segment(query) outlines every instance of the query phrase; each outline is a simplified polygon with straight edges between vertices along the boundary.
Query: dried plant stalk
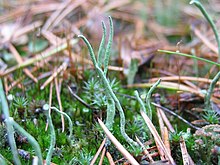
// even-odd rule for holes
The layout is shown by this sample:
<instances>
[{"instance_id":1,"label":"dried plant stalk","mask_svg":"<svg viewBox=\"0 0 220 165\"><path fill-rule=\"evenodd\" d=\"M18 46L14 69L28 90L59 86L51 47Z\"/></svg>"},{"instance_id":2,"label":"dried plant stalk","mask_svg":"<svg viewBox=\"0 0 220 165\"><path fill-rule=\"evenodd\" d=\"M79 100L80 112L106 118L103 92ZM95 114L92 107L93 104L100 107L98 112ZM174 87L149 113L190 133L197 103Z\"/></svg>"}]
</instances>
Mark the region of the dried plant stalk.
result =
<instances>
[{"instance_id":1,"label":"dried plant stalk","mask_svg":"<svg viewBox=\"0 0 220 165\"><path fill-rule=\"evenodd\" d=\"M98 121L103 130L111 141L116 147L125 158L133 165L139 165L139 164L133 157L121 144L113 135L107 128L104 124L99 118Z\"/></svg>"},{"instance_id":2,"label":"dried plant stalk","mask_svg":"<svg viewBox=\"0 0 220 165\"><path fill-rule=\"evenodd\" d=\"M106 140L106 139L105 137L101 144L98 150L90 163L90 165L94 165L95 162L103 148L105 144Z\"/></svg>"}]
</instances>

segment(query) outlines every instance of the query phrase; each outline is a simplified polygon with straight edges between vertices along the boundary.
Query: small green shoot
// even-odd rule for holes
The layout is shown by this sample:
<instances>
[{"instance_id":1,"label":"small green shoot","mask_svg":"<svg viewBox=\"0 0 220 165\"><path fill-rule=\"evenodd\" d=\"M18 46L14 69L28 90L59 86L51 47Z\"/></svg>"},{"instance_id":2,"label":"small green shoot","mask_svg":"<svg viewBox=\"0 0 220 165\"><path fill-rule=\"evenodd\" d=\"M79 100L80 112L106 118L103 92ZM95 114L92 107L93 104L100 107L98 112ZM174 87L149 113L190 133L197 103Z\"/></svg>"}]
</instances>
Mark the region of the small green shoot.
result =
<instances>
[{"instance_id":1,"label":"small green shoot","mask_svg":"<svg viewBox=\"0 0 220 165\"><path fill-rule=\"evenodd\" d=\"M112 19L113 18L109 17L110 27L110 31L109 38L106 51L105 54L104 67L104 71L100 68L98 63L97 63L93 49L91 45L87 39L82 35L77 36L82 39L85 43L87 46L94 66L104 86L107 93L112 100L114 100L116 106L119 111L120 117L120 127L121 133L122 135L129 144L137 146L138 145L137 142L135 142L126 134L125 129L125 117L124 112L118 99L114 93L111 87L109 82L106 77L107 70L108 66L107 66L109 61L110 55L110 51L112 42L113 34L113 24ZM108 120L109 119L114 119L114 116L110 116L115 114L115 112L111 111L107 111ZM106 123L106 125L112 125L113 121L110 122L112 123ZM110 130L112 129L110 128L109 128Z\"/></svg>"}]
</instances>

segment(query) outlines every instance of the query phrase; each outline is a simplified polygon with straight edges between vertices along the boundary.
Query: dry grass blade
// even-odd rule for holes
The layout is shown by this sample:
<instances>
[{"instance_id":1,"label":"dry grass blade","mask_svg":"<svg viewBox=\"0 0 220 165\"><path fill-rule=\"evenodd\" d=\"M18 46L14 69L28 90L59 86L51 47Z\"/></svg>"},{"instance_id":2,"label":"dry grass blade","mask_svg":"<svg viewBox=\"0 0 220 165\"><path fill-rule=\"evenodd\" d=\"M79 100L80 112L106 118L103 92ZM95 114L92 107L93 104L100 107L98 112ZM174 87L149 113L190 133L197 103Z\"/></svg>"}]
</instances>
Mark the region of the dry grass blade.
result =
<instances>
[{"instance_id":1,"label":"dry grass blade","mask_svg":"<svg viewBox=\"0 0 220 165\"><path fill-rule=\"evenodd\" d=\"M156 107L158 113L158 117L160 120L159 116L160 116L168 128L172 133L175 132L174 128L173 127L166 116L164 112L158 107ZM162 129L165 127L161 126Z\"/></svg>"},{"instance_id":2,"label":"dry grass blade","mask_svg":"<svg viewBox=\"0 0 220 165\"><path fill-rule=\"evenodd\" d=\"M167 76L169 77L165 77L153 78L149 79L149 82L155 82L159 79L161 79L163 81L177 81L181 80L182 81L186 80L190 81L194 81L206 83L211 83L212 81L212 79L203 78L199 77L195 77L183 76ZM220 85L220 82L218 82L217 85Z\"/></svg>"},{"instance_id":3,"label":"dry grass blade","mask_svg":"<svg viewBox=\"0 0 220 165\"><path fill-rule=\"evenodd\" d=\"M72 2L71 0L72 3L67 6L67 8L63 10L63 12L59 15L58 16L55 20L53 24L54 27L60 23L63 18L67 15L73 10L84 3L85 3L86 0L79 0Z\"/></svg>"},{"instance_id":4,"label":"dry grass blade","mask_svg":"<svg viewBox=\"0 0 220 165\"><path fill-rule=\"evenodd\" d=\"M64 2L60 5L59 6L56 11L53 12L47 20L44 25L42 29L44 30L48 30L49 28L60 14L67 5L70 5L68 4L72 1L71 0L67 0L69 1Z\"/></svg>"},{"instance_id":5,"label":"dry grass blade","mask_svg":"<svg viewBox=\"0 0 220 165\"><path fill-rule=\"evenodd\" d=\"M113 135L107 128L103 122L99 119L98 120L98 121L103 130L106 134L108 137L116 147L127 160L133 165L139 165L139 164L133 157L121 144Z\"/></svg>"},{"instance_id":6,"label":"dry grass blade","mask_svg":"<svg viewBox=\"0 0 220 165\"><path fill-rule=\"evenodd\" d=\"M63 112L62 101L61 103L60 92L61 87L60 89L59 86L57 78L55 77L54 81L55 83L55 87L56 91L57 99L59 106L60 111ZM65 128L65 123L63 114L61 114L62 129L62 132L64 132Z\"/></svg>"},{"instance_id":7,"label":"dry grass blade","mask_svg":"<svg viewBox=\"0 0 220 165\"><path fill-rule=\"evenodd\" d=\"M214 45L201 33L199 29L195 28L193 29L196 36L210 49L214 52L215 52L217 56L218 53L218 48Z\"/></svg>"},{"instance_id":8,"label":"dry grass blade","mask_svg":"<svg viewBox=\"0 0 220 165\"><path fill-rule=\"evenodd\" d=\"M106 154L106 158L107 157L110 165L115 165L115 164L111 155L107 150Z\"/></svg>"},{"instance_id":9,"label":"dry grass blade","mask_svg":"<svg viewBox=\"0 0 220 165\"><path fill-rule=\"evenodd\" d=\"M42 90L54 79L55 79L60 72L65 71L68 65L68 62L66 61L64 61L62 65L56 70L54 72L45 82L40 88Z\"/></svg>"},{"instance_id":10,"label":"dry grass blade","mask_svg":"<svg viewBox=\"0 0 220 165\"><path fill-rule=\"evenodd\" d=\"M90 163L90 165L94 165L95 162L103 148L105 144L106 140L106 137L102 142L98 150Z\"/></svg>"},{"instance_id":11,"label":"dry grass blade","mask_svg":"<svg viewBox=\"0 0 220 165\"><path fill-rule=\"evenodd\" d=\"M50 106L51 107L52 103L52 99L53 87L53 82L51 82L50 85L49 99L49 108ZM45 131L47 131L49 123L47 122L45 129ZM51 108L50 108L49 109L49 114L51 114Z\"/></svg>"},{"instance_id":12,"label":"dry grass blade","mask_svg":"<svg viewBox=\"0 0 220 165\"><path fill-rule=\"evenodd\" d=\"M23 64L19 64L6 70L5 72L1 73L0 72L0 77L2 77L18 69L26 67L39 61L41 61L56 54L57 53L66 49L67 48L67 44L66 42L64 43L59 45L53 46L52 46L40 54L39 54L32 58L30 58L22 63ZM73 39L70 41L70 45L73 45L77 43L79 41L75 39Z\"/></svg>"},{"instance_id":13,"label":"dry grass blade","mask_svg":"<svg viewBox=\"0 0 220 165\"><path fill-rule=\"evenodd\" d=\"M148 117L142 110L141 113L141 114L147 125L154 137L156 144L160 145L159 146L162 150L167 159L169 160L172 165L175 165L176 164L173 159L169 153L169 152L166 148L166 147L163 142L158 133L156 129L149 118Z\"/></svg>"},{"instance_id":14,"label":"dry grass blade","mask_svg":"<svg viewBox=\"0 0 220 165\"><path fill-rule=\"evenodd\" d=\"M15 9L0 16L0 23L2 23L8 21L12 19L15 19L20 17L26 14L28 13L26 12L29 12L33 14L39 14L53 11L57 9L60 5L60 3L52 3L45 5L45 3L41 4L36 4L29 6L31 5L25 6L26 5L19 7L15 8Z\"/></svg>"},{"instance_id":15,"label":"dry grass blade","mask_svg":"<svg viewBox=\"0 0 220 165\"><path fill-rule=\"evenodd\" d=\"M171 155L171 152L169 138L169 133L167 129L167 127L165 127L163 128L164 132L163 130L164 134L163 140L169 154Z\"/></svg>"},{"instance_id":16,"label":"dry grass blade","mask_svg":"<svg viewBox=\"0 0 220 165\"><path fill-rule=\"evenodd\" d=\"M164 129L164 124L160 111L162 111L158 108L156 108L157 112L157 118L158 116L159 125L162 138L163 136L164 138L164 132L163 127Z\"/></svg>"},{"instance_id":17,"label":"dry grass blade","mask_svg":"<svg viewBox=\"0 0 220 165\"><path fill-rule=\"evenodd\" d=\"M9 44L9 49L14 56L15 58L18 63L18 64L22 64L23 62L23 60L18 52L14 46L10 43ZM30 77L36 84L38 82L37 77L36 79L28 69L24 68L23 70L28 77Z\"/></svg>"},{"instance_id":18,"label":"dry grass blade","mask_svg":"<svg viewBox=\"0 0 220 165\"><path fill-rule=\"evenodd\" d=\"M154 161L152 157L146 148L142 142L141 144L141 142L137 136L136 135L136 140L141 147L142 147L143 151L143 152L147 157L149 159L150 163L153 163Z\"/></svg>"},{"instance_id":19,"label":"dry grass blade","mask_svg":"<svg viewBox=\"0 0 220 165\"><path fill-rule=\"evenodd\" d=\"M173 90L182 91L193 93L203 98L206 96L199 91L185 85L180 84L171 82L166 82L162 81L157 87L157 88L161 88ZM132 88L136 87L141 88L149 88L155 83L140 83L142 84L137 84L127 85L128 88ZM211 98L211 99L214 103L219 104L220 104L220 100L214 97Z\"/></svg>"},{"instance_id":20,"label":"dry grass blade","mask_svg":"<svg viewBox=\"0 0 220 165\"><path fill-rule=\"evenodd\" d=\"M182 136L181 135L180 142L180 146L182 155L183 163L185 165L190 165L189 157L186 146L185 142Z\"/></svg>"},{"instance_id":21,"label":"dry grass blade","mask_svg":"<svg viewBox=\"0 0 220 165\"><path fill-rule=\"evenodd\" d=\"M102 151L101 157L98 165L102 165L106 151L106 150L105 146Z\"/></svg>"}]
</instances>

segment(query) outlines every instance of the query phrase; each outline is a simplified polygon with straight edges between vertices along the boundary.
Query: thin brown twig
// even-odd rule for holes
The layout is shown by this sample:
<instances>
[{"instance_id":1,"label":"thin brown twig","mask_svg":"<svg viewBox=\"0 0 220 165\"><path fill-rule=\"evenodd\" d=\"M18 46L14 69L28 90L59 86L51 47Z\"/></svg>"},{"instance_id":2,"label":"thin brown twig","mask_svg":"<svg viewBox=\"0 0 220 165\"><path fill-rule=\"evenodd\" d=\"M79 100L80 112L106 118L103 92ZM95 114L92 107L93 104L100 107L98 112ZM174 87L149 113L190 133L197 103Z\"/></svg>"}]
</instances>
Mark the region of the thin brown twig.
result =
<instances>
[{"instance_id":1,"label":"thin brown twig","mask_svg":"<svg viewBox=\"0 0 220 165\"><path fill-rule=\"evenodd\" d=\"M189 164L189 159L187 150L184 138L181 136L180 139L180 145L182 156L183 161L183 165L189 165L190 163Z\"/></svg>"},{"instance_id":2,"label":"thin brown twig","mask_svg":"<svg viewBox=\"0 0 220 165\"><path fill-rule=\"evenodd\" d=\"M136 135L136 140L141 147L142 147L143 151L143 152L147 157L149 159L150 163L153 163L154 161L150 154L144 145Z\"/></svg>"},{"instance_id":3,"label":"thin brown twig","mask_svg":"<svg viewBox=\"0 0 220 165\"><path fill-rule=\"evenodd\" d=\"M66 61L64 61L62 65L54 71L54 72L44 83L40 88L42 91L51 81L52 83L53 79L55 79L60 72L61 74L61 72L66 70L68 65L68 62Z\"/></svg>"},{"instance_id":4,"label":"thin brown twig","mask_svg":"<svg viewBox=\"0 0 220 165\"><path fill-rule=\"evenodd\" d=\"M61 103L60 93L58 81L56 76L55 78L54 81L55 82L55 86L57 99L59 106L61 112L63 112L62 101ZM65 123L63 114L61 114L62 129L62 132L64 132L65 128Z\"/></svg>"},{"instance_id":5,"label":"thin brown twig","mask_svg":"<svg viewBox=\"0 0 220 165\"><path fill-rule=\"evenodd\" d=\"M197 130L200 129L199 127L195 126L183 118L172 111L167 108L164 107L160 105L153 102L151 102L151 104L162 109L164 111L178 118L183 121L183 122L187 124L191 127Z\"/></svg>"},{"instance_id":6,"label":"thin brown twig","mask_svg":"<svg viewBox=\"0 0 220 165\"><path fill-rule=\"evenodd\" d=\"M169 154L171 155L171 152L169 138L169 133L167 127L162 128L164 129L163 131L164 133L164 135L163 138L164 136L163 140Z\"/></svg>"},{"instance_id":7,"label":"thin brown twig","mask_svg":"<svg viewBox=\"0 0 220 165\"><path fill-rule=\"evenodd\" d=\"M90 163L90 165L94 165L94 164L98 157L101 152L102 151L106 141L106 139L105 137L101 144L95 155Z\"/></svg>"},{"instance_id":8,"label":"thin brown twig","mask_svg":"<svg viewBox=\"0 0 220 165\"><path fill-rule=\"evenodd\" d=\"M43 30L48 30L50 27L54 22L59 15L60 15L64 8L66 8L66 6L68 6L71 1L72 0L67 0L69 1L66 1L59 5L59 6L50 16L45 23L42 29Z\"/></svg>"},{"instance_id":9,"label":"thin brown twig","mask_svg":"<svg viewBox=\"0 0 220 165\"><path fill-rule=\"evenodd\" d=\"M135 165L139 165L139 164L133 157L121 144L113 135L107 128L103 122L99 119L98 120L98 121L103 130L106 134L108 137L120 152L131 164Z\"/></svg>"},{"instance_id":10,"label":"thin brown twig","mask_svg":"<svg viewBox=\"0 0 220 165\"><path fill-rule=\"evenodd\" d=\"M9 44L9 49L14 56L15 58L18 63L18 64L22 64L23 62L23 60L20 55L15 48L10 42ZM29 77L36 83L38 82L38 81L27 68L24 68L23 70L25 74Z\"/></svg>"},{"instance_id":11,"label":"thin brown twig","mask_svg":"<svg viewBox=\"0 0 220 165\"><path fill-rule=\"evenodd\" d=\"M212 81L212 79L203 78L197 77L181 76L167 76L169 77L165 77L153 78L149 79L149 82L155 82L159 79L161 79L163 81L170 81L168 80L172 81L176 81L178 80L185 81L183 80L194 81L206 83L211 83ZM217 82L218 85L220 85L220 82Z\"/></svg>"},{"instance_id":12,"label":"thin brown twig","mask_svg":"<svg viewBox=\"0 0 220 165\"><path fill-rule=\"evenodd\" d=\"M114 161L110 153L107 151L106 153L106 157L107 157L110 165L115 165Z\"/></svg>"},{"instance_id":13,"label":"thin brown twig","mask_svg":"<svg viewBox=\"0 0 220 165\"><path fill-rule=\"evenodd\" d=\"M50 106L51 107L52 103L52 99L53 89L53 82L51 82L50 85L49 98L49 108ZM49 121L47 121L45 129L45 131L47 131L49 123L47 122ZM49 109L49 114L51 114L51 108L50 108Z\"/></svg>"},{"instance_id":14,"label":"thin brown twig","mask_svg":"<svg viewBox=\"0 0 220 165\"><path fill-rule=\"evenodd\" d=\"M148 127L153 135L155 140L155 143L160 147L163 152L163 153L172 165L175 165L176 164L173 159L172 157L167 150L166 147L163 142L158 133L156 129L149 118L148 117L142 110L141 113L141 114Z\"/></svg>"},{"instance_id":15,"label":"thin brown twig","mask_svg":"<svg viewBox=\"0 0 220 165\"><path fill-rule=\"evenodd\" d=\"M101 157L99 162L98 165L102 165L106 151L106 150L105 146L102 151Z\"/></svg>"}]
</instances>

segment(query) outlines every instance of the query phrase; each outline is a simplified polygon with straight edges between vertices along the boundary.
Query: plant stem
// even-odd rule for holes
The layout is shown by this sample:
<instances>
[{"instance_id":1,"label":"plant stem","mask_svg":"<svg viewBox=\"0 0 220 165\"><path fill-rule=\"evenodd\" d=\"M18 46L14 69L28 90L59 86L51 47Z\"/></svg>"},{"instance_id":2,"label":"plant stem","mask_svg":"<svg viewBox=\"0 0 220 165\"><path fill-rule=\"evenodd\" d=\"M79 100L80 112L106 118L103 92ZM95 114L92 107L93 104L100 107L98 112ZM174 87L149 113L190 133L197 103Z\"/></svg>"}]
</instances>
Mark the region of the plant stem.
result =
<instances>
[{"instance_id":1,"label":"plant stem","mask_svg":"<svg viewBox=\"0 0 220 165\"><path fill-rule=\"evenodd\" d=\"M99 47L98 54L98 58L97 56L98 62L99 67L102 67L103 53L105 48L106 34L106 27L104 23L105 22L102 22L102 26L103 32L102 39Z\"/></svg>"},{"instance_id":2,"label":"plant stem","mask_svg":"<svg viewBox=\"0 0 220 165\"><path fill-rule=\"evenodd\" d=\"M122 136L123 136L128 143L133 145L138 146L138 143L133 141L126 133L125 130L125 117L124 112L118 99L111 88L110 84L109 83L103 72L98 66L97 64L95 67L97 71L103 82L105 88L108 92L109 94L115 102L117 108L119 112L120 118L120 128Z\"/></svg>"},{"instance_id":3,"label":"plant stem","mask_svg":"<svg viewBox=\"0 0 220 165\"><path fill-rule=\"evenodd\" d=\"M63 115L66 117L69 123L69 139L72 146L72 138L73 134L72 136L73 128L73 124L71 119L65 112L61 112L60 110L55 107L50 107L50 108Z\"/></svg>"},{"instance_id":4,"label":"plant stem","mask_svg":"<svg viewBox=\"0 0 220 165\"><path fill-rule=\"evenodd\" d=\"M27 137L28 141L33 147L33 149L35 150L35 154L38 156L39 162L38 160L38 165L43 165L43 161L42 154L40 147L38 143L33 136L32 136L21 127L18 123L13 120L14 119L10 117L9 120L9 121L19 133L26 137Z\"/></svg>"},{"instance_id":5,"label":"plant stem","mask_svg":"<svg viewBox=\"0 0 220 165\"><path fill-rule=\"evenodd\" d=\"M210 100L211 100L211 96L213 92L214 88L216 84L220 78L220 70L215 76L210 84L209 88L205 96L205 105L206 109L210 109L211 105Z\"/></svg>"},{"instance_id":6,"label":"plant stem","mask_svg":"<svg viewBox=\"0 0 220 165\"><path fill-rule=\"evenodd\" d=\"M49 112L49 108L46 113L48 114L46 114L50 129L51 137L50 145L47 155L46 160L46 164L49 165L51 164L51 160L53 153L56 142L56 136L54 126L52 121L51 116Z\"/></svg>"},{"instance_id":7,"label":"plant stem","mask_svg":"<svg viewBox=\"0 0 220 165\"><path fill-rule=\"evenodd\" d=\"M200 2L199 0L191 0L190 4L195 4L196 7L201 11L203 15L209 23L214 33L218 46L218 61L220 64L220 40L217 29L213 21L203 6ZM211 83L208 90L206 95L205 98L205 106L208 110L211 106L211 105L210 101L213 90L220 77L220 71L219 71L214 78ZM219 64L218 66L220 66Z\"/></svg>"},{"instance_id":8,"label":"plant stem","mask_svg":"<svg viewBox=\"0 0 220 165\"><path fill-rule=\"evenodd\" d=\"M215 65L219 67L220 67L220 63L217 63L203 58L191 55L183 53L170 51L164 50L158 50L158 52L167 53L167 54L176 55L188 57L202 61L209 63L213 65Z\"/></svg>"},{"instance_id":9,"label":"plant stem","mask_svg":"<svg viewBox=\"0 0 220 165\"><path fill-rule=\"evenodd\" d=\"M110 99L108 100L107 101L107 111L106 124L105 124L110 131L111 131L113 126L115 114L115 103L111 96L110 96L106 98Z\"/></svg>"},{"instance_id":10,"label":"plant stem","mask_svg":"<svg viewBox=\"0 0 220 165\"><path fill-rule=\"evenodd\" d=\"M151 95L155 88L160 84L161 80L160 78L158 81L157 79L157 82L153 84L153 85L148 92L146 98L146 102L148 109L148 115L151 121L152 119L152 113L151 104L151 100L150 102Z\"/></svg>"},{"instance_id":11,"label":"plant stem","mask_svg":"<svg viewBox=\"0 0 220 165\"><path fill-rule=\"evenodd\" d=\"M125 129L125 117L124 112L118 99L114 93L106 77L107 69L110 55L110 51L112 43L113 37L113 23L111 17L109 17L110 25L110 31L109 38L106 51L105 54L104 69L104 73L103 71L99 66L95 58L95 55L92 47L88 40L82 35L79 35L78 37L83 39L89 50L90 56L92 60L94 66L98 74L101 79L106 90L112 99L115 103L117 109L118 109L120 117L120 130L122 135L129 144L133 145L138 146L138 143L134 141L126 134ZM109 115L113 115L116 113L114 112L108 112L108 119L107 121L111 123L107 123L108 126L111 126L113 122L113 121L109 121L110 119L114 120L114 116L109 116Z\"/></svg>"},{"instance_id":12,"label":"plant stem","mask_svg":"<svg viewBox=\"0 0 220 165\"><path fill-rule=\"evenodd\" d=\"M135 90L135 94L136 98L141 106L142 107L142 111L146 114L146 109L144 103L139 96L139 94L137 90Z\"/></svg>"},{"instance_id":13,"label":"plant stem","mask_svg":"<svg viewBox=\"0 0 220 165\"><path fill-rule=\"evenodd\" d=\"M199 8L199 9L202 13L203 15L209 23L214 33L218 46L218 57L219 55L218 60L219 64L220 62L220 40L219 38L217 29L213 21L203 6L200 2L199 0L191 0L190 3L191 4L195 4L196 7Z\"/></svg>"},{"instance_id":14,"label":"plant stem","mask_svg":"<svg viewBox=\"0 0 220 165\"><path fill-rule=\"evenodd\" d=\"M108 41L106 50L105 54L104 67L104 75L106 75L108 70L108 66L110 55L111 48L113 39L113 32L114 34L113 23L112 19L109 15L110 28L110 32Z\"/></svg>"},{"instance_id":15,"label":"plant stem","mask_svg":"<svg viewBox=\"0 0 220 165\"><path fill-rule=\"evenodd\" d=\"M7 165L5 158L0 154L0 164L3 165Z\"/></svg>"},{"instance_id":16,"label":"plant stem","mask_svg":"<svg viewBox=\"0 0 220 165\"><path fill-rule=\"evenodd\" d=\"M9 120L9 118L10 118L8 105L6 100L4 91L3 88L2 81L0 78L0 98L2 106L2 110L5 117L5 121L7 132L9 144L13 155L13 159L15 164L17 165L21 165L21 163L18 155L17 148L14 136L14 130L12 125Z\"/></svg>"}]
</instances>

